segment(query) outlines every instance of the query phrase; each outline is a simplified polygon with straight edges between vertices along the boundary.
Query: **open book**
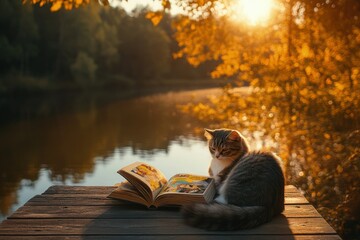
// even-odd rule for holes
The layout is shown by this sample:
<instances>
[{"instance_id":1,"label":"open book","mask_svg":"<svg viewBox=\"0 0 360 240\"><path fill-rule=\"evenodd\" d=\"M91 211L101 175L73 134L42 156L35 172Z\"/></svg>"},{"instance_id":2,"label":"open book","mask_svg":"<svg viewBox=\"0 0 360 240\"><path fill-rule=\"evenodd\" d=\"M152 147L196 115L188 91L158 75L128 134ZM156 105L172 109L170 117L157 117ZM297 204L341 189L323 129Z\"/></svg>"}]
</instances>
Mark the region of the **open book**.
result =
<instances>
[{"instance_id":1,"label":"open book","mask_svg":"<svg viewBox=\"0 0 360 240\"><path fill-rule=\"evenodd\" d=\"M152 206L157 207L164 205L183 205L195 202L198 203L207 203L212 201L216 192L215 187L214 180L207 176L202 176L187 174L177 174L167 180L159 170L145 163L140 162L136 162L119 170L118 173L124 177L127 181L117 184L117 188L107 197L129 201L142 204L148 207Z\"/></svg>"}]
</instances>

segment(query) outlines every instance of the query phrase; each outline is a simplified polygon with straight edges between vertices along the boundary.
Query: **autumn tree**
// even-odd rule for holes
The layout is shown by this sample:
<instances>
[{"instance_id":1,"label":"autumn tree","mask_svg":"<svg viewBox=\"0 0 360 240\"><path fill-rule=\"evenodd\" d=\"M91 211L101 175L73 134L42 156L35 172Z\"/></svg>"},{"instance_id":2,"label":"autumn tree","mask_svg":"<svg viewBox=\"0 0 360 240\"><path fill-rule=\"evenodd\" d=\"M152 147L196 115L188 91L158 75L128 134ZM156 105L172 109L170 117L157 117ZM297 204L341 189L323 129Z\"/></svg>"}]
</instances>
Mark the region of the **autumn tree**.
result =
<instances>
[{"instance_id":1,"label":"autumn tree","mask_svg":"<svg viewBox=\"0 0 360 240\"><path fill-rule=\"evenodd\" d=\"M274 11L274 16L266 25L250 26L234 22L227 16L216 13L213 1L203 8L207 14L197 18L183 16L176 25L177 31L177 39L182 47L178 54L187 58L189 62L195 65L209 59L214 59L222 61L213 72L213 77L234 76L238 78L240 85L245 83L251 87L248 96L226 87L224 94L219 98L212 99L211 104L190 105L185 108L215 127L221 126L240 129L249 133L256 133L253 137L254 142L260 131L262 136L263 146L271 148L280 154L286 163L289 181L304 189L308 198L332 224L341 233L356 232L356 220L346 212L349 206L359 199L358 175L359 163L359 148L352 139L359 137L358 131L360 127L359 76L360 57L359 19L360 5L358 1L289 1L279 1L279 8ZM355 225L344 231L351 221L355 221ZM204 1L198 1L198 10Z\"/></svg>"}]
</instances>

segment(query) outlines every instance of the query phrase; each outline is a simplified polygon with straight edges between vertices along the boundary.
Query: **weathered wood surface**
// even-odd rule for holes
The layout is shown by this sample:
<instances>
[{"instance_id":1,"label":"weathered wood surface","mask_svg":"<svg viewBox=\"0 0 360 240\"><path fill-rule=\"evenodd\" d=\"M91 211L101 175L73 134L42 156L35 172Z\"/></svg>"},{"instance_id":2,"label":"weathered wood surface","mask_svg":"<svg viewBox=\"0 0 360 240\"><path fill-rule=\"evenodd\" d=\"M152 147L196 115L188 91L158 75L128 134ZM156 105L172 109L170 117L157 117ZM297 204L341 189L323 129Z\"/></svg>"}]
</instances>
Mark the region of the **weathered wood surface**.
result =
<instances>
[{"instance_id":1,"label":"weathered wood surface","mask_svg":"<svg viewBox=\"0 0 360 240\"><path fill-rule=\"evenodd\" d=\"M219 239L278 239L282 240L295 239L303 240L318 239L323 240L327 239L334 240L340 238L331 227L308 202L294 186L286 186L285 192L285 210L282 215L268 223L253 229L238 231L230 231L212 232L190 227L184 224L178 208L163 208L156 210L150 210L138 205L105 198L115 188L113 187L52 186L41 195L35 196L0 224L0 239L48 239L52 240L63 239L73 240L78 239L144 239L152 240L159 239L172 239L177 240L186 238L187 240L196 239L208 239L212 240Z\"/></svg>"}]
</instances>

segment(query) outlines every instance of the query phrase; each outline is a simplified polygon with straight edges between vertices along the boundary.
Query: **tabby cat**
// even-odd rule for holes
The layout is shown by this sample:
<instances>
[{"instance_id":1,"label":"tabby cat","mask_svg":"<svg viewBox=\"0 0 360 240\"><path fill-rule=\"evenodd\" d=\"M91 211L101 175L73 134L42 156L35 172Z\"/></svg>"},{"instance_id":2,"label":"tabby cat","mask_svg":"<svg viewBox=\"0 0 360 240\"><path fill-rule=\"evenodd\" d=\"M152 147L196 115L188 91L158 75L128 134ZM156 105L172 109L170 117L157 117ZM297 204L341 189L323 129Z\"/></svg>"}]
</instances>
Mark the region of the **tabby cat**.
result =
<instances>
[{"instance_id":1,"label":"tabby cat","mask_svg":"<svg viewBox=\"0 0 360 240\"><path fill-rule=\"evenodd\" d=\"M184 206L182 212L186 223L193 226L210 230L231 230L252 228L267 222L284 210L284 177L281 165L281 161L275 154L268 152L249 152L249 147L244 137L237 130L223 129L219 129L213 130L205 129L205 136L207 137L210 152L213 158L210 167L209 172L215 179L218 195L213 203L209 204L196 204Z\"/></svg>"}]
</instances>

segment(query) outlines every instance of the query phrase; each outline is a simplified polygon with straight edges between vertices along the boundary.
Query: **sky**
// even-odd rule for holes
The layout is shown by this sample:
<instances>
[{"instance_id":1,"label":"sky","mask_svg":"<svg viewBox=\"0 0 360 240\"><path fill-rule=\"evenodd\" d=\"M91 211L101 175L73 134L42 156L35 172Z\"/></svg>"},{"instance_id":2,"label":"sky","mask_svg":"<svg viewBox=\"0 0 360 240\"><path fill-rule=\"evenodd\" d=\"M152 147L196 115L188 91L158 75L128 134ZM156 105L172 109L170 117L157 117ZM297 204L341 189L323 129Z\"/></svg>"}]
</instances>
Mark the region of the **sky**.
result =
<instances>
[{"instance_id":1,"label":"sky","mask_svg":"<svg viewBox=\"0 0 360 240\"><path fill-rule=\"evenodd\" d=\"M158 10L162 10L162 8L161 1L153 0L127 0L129 1L121 0L122 1L116 0L112 0L110 1L112 6L121 6L126 11L129 13L131 13L136 7L140 6L144 7L149 5L150 9L155 11ZM170 12L171 14L175 15L183 11L178 7L174 4L172 4Z\"/></svg>"}]
</instances>

